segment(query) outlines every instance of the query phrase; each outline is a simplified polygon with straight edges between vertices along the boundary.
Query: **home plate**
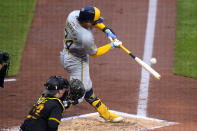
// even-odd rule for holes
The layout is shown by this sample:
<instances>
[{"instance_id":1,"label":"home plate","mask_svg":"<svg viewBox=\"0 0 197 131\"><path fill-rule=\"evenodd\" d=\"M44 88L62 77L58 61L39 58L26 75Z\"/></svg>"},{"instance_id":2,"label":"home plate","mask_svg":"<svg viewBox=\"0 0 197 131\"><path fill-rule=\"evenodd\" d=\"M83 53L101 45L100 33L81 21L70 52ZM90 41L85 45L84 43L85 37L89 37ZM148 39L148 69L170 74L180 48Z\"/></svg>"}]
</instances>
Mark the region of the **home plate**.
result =
<instances>
[{"instance_id":1,"label":"home plate","mask_svg":"<svg viewBox=\"0 0 197 131\"><path fill-rule=\"evenodd\" d=\"M112 123L108 122L106 123L98 121L98 113L93 113L77 116L70 117L66 118L63 118L61 123L58 129L58 131L63 131L67 130L72 131L80 131L78 130L85 131L141 131L151 129L161 128L167 126L173 125L179 123L173 122L168 122L168 121L151 118L134 115L126 113L119 112L111 110L110 111L115 113L118 114L124 118L124 121L119 123Z\"/></svg>"}]
</instances>

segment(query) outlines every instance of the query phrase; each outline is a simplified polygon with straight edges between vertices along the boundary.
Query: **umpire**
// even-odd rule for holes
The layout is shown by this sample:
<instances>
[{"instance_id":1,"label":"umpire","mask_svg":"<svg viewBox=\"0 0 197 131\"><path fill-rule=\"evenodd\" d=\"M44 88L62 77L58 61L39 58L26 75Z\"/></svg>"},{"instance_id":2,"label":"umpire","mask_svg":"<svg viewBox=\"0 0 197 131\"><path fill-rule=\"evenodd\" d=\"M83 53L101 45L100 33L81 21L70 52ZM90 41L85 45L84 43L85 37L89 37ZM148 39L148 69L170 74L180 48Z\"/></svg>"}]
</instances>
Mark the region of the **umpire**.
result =
<instances>
[{"instance_id":1,"label":"umpire","mask_svg":"<svg viewBox=\"0 0 197 131\"><path fill-rule=\"evenodd\" d=\"M64 101L74 101L76 100L68 100L71 98L70 94L75 92L78 99L83 97L85 93L85 91L84 87L80 81L80 84L71 83L67 80L59 76L51 76L47 81L44 85L45 85L46 89L44 90L42 95L37 102L36 102L26 118L20 128L20 131L57 131L63 114L65 110ZM72 85L76 85L74 89ZM76 81L79 82L79 81L80 80Z\"/></svg>"},{"instance_id":2,"label":"umpire","mask_svg":"<svg viewBox=\"0 0 197 131\"><path fill-rule=\"evenodd\" d=\"M4 85L4 79L8 72L10 64L9 54L6 52L4 52L0 51L0 87L2 87L3 89Z\"/></svg>"}]
</instances>

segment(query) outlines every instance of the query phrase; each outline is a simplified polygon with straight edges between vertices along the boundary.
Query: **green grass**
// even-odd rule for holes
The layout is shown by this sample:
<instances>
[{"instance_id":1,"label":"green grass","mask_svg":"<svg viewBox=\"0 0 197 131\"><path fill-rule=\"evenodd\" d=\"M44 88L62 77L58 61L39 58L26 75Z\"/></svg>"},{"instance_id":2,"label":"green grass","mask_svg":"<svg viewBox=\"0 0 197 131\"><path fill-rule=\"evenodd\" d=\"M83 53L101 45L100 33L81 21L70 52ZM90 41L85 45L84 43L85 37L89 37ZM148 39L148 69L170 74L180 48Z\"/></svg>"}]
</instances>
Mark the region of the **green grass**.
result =
<instances>
[{"instance_id":1,"label":"green grass","mask_svg":"<svg viewBox=\"0 0 197 131\"><path fill-rule=\"evenodd\" d=\"M177 2L178 6L177 10L178 10L177 16L177 20L176 39L175 54L174 69L174 73L178 75L190 77L195 78L197 78L197 0L178 0Z\"/></svg>"},{"instance_id":2,"label":"green grass","mask_svg":"<svg viewBox=\"0 0 197 131\"><path fill-rule=\"evenodd\" d=\"M0 0L0 27L0 51L5 51L9 53L11 58L11 62L10 69L8 75L9 76L15 76L18 74L19 66L20 68L21 59L24 47L31 23L34 12L35 4L36 4L36 0Z\"/></svg>"}]
</instances>

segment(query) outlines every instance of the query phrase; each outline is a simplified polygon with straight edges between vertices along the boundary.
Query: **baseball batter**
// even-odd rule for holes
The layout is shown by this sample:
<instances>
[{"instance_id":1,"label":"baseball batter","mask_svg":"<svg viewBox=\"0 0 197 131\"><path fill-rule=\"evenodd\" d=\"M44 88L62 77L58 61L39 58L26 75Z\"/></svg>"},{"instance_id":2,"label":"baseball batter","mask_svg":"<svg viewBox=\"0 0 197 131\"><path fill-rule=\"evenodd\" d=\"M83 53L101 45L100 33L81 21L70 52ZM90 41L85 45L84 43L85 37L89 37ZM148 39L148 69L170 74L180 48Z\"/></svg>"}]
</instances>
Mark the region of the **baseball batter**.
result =
<instances>
[{"instance_id":1,"label":"baseball batter","mask_svg":"<svg viewBox=\"0 0 197 131\"><path fill-rule=\"evenodd\" d=\"M94 94L92 87L92 82L90 77L89 68L89 56L94 57L92 58L97 57L102 55L109 51L112 48L116 47L118 48L122 43L121 41L117 40L115 40L116 36L111 29L104 25L102 17L100 15L100 11L98 8L91 6L86 6L80 10L75 10L70 13L67 18L66 22L64 36L65 34L64 43L64 47L63 51L60 52L60 59L61 63L65 70L67 70L70 76L70 79L78 79L82 81L85 87L86 93L84 99L98 111L100 115L99 120L107 122L120 122L124 119L122 117L116 114L109 112L108 108L104 105L100 99ZM115 41L98 48L94 42L94 37L91 30L94 27L104 32L107 36L111 38Z\"/></svg>"}]
</instances>

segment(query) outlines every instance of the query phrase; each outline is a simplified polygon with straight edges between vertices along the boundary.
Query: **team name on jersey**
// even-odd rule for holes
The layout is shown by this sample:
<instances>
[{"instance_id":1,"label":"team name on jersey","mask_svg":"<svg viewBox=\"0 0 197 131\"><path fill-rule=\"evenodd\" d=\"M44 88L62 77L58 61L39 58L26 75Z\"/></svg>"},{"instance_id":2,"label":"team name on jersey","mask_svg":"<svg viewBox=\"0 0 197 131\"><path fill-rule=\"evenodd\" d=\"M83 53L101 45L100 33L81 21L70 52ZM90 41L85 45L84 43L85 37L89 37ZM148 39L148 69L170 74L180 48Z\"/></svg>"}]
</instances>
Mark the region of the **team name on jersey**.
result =
<instances>
[{"instance_id":1,"label":"team name on jersey","mask_svg":"<svg viewBox=\"0 0 197 131\"><path fill-rule=\"evenodd\" d=\"M65 39L67 39L68 31L67 33L66 27L68 27L71 31L72 37L73 35L73 40L77 40L77 37L75 29L74 30L73 26L76 26L74 22L72 24L69 22L66 23L65 32Z\"/></svg>"}]
</instances>

